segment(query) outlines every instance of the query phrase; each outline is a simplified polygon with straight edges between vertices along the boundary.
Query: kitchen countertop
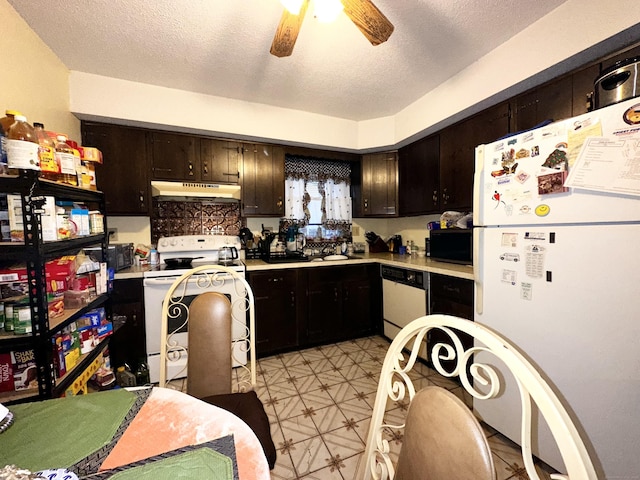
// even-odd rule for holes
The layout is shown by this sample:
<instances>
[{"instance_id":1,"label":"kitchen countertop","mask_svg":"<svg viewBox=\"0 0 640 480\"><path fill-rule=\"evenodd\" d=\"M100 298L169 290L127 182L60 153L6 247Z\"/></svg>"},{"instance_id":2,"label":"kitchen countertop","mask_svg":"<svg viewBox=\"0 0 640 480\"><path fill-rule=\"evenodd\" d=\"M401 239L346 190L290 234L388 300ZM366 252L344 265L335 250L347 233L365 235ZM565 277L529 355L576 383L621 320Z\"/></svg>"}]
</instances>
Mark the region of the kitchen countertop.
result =
<instances>
[{"instance_id":1,"label":"kitchen countertop","mask_svg":"<svg viewBox=\"0 0 640 480\"><path fill-rule=\"evenodd\" d=\"M328 261L317 261L270 264L258 259L245 259L247 272L297 268L311 268L323 266L333 266L369 263L378 263L384 265L409 268L417 270L473 280L473 266L434 261L427 257L419 257L412 255L402 255L390 253L359 253L352 258L346 260ZM142 278L144 272L154 268L147 265L135 266L116 272L114 279L116 280Z\"/></svg>"}]
</instances>

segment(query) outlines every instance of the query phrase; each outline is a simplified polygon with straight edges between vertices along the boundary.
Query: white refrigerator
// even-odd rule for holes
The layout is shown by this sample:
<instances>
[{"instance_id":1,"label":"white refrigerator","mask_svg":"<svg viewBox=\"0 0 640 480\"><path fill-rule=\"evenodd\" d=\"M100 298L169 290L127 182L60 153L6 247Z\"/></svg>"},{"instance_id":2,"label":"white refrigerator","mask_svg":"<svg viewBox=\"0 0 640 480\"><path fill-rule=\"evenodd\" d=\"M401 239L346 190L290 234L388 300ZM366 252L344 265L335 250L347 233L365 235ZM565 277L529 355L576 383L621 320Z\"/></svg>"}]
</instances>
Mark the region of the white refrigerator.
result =
<instances>
[{"instance_id":1,"label":"white refrigerator","mask_svg":"<svg viewBox=\"0 0 640 480\"><path fill-rule=\"evenodd\" d=\"M507 337L540 367L573 416L590 453L600 479L640 479L640 98L628 101L489 144L477 147L474 186L474 237L475 319ZM505 390L498 399L473 403L482 420L520 444L520 402L514 380L507 378ZM546 424L540 424L532 453L562 472L564 465Z\"/></svg>"}]
</instances>

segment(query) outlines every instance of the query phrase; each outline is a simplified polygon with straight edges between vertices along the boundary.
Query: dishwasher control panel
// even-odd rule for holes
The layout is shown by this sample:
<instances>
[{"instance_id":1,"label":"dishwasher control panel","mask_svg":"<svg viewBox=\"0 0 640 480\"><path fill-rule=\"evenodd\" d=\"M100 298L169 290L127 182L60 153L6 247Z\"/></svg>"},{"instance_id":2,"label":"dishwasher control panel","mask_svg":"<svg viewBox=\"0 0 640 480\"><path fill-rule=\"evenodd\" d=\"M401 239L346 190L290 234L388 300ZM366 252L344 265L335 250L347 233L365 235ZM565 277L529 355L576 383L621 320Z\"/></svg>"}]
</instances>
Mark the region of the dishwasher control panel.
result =
<instances>
[{"instance_id":1,"label":"dishwasher control panel","mask_svg":"<svg viewBox=\"0 0 640 480\"><path fill-rule=\"evenodd\" d=\"M381 265L381 277L385 279L421 289L425 289L425 272L403 268Z\"/></svg>"}]
</instances>

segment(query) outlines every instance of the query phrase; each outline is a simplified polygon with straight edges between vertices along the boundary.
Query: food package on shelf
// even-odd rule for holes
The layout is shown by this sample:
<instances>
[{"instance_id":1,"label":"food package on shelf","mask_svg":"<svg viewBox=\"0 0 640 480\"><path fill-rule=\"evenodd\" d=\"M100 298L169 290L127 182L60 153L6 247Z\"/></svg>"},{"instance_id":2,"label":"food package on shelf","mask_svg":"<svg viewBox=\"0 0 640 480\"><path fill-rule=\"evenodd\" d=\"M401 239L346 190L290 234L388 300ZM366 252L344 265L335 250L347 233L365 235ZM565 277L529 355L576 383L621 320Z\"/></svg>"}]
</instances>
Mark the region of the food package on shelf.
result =
<instances>
[{"instance_id":1,"label":"food package on shelf","mask_svg":"<svg viewBox=\"0 0 640 480\"><path fill-rule=\"evenodd\" d=\"M89 147L83 146L77 148L80 153L82 161L86 161L89 162L103 164L103 157L102 152L98 149L94 147Z\"/></svg>"},{"instance_id":2,"label":"food package on shelf","mask_svg":"<svg viewBox=\"0 0 640 480\"><path fill-rule=\"evenodd\" d=\"M24 229L22 213L22 201L20 195L7 195L8 218L10 234L10 240L13 242L24 242ZM41 237L43 241L54 241L58 239L55 200L54 196L45 196L43 204L41 208Z\"/></svg>"},{"instance_id":3,"label":"food package on shelf","mask_svg":"<svg viewBox=\"0 0 640 480\"><path fill-rule=\"evenodd\" d=\"M11 352L13 368L14 385L16 391L37 387L37 369L35 359L35 355L33 349L26 349L28 350L15 351Z\"/></svg>"},{"instance_id":4,"label":"food package on shelf","mask_svg":"<svg viewBox=\"0 0 640 480\"><path fill-rule=\"evenodd\" d=\"M0 392L9 392L15 390L13 372L13 365L12 358L10 353L0 353Z\"/></svg>"},{"instance_id":5,"label":"food package on shelf","mask_svg":"<svg viewBox=\"0 0 640 480\"><path fill-rule=\"evenodd\" d=\"M86 327L97 327L107 323L106 313L104 307L99 307L101 308L94 309L86 313L77 319L76 323L79 328Z\"/></svg>"},{"instance_id":6,"label":"food package on shelf","mask_svg":"<svg viewBox=\"0 0 640 480\"><path fill-rule=\"evenodd\" d=\"M65 308L81 308L87 306L91 301L91 292L88 290L67 290L64 294L64 304Z\"/></svg>"}]
</instances>

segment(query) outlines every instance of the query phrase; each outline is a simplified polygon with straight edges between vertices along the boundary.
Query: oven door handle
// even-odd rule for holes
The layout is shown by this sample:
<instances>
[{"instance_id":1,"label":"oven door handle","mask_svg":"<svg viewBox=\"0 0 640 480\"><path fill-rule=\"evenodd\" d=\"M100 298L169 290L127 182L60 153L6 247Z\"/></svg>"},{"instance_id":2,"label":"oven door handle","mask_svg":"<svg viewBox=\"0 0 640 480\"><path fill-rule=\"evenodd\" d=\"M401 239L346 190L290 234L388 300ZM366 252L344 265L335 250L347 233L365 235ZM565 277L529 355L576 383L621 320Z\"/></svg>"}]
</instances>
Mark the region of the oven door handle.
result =
<instances>
[{"instance_id":1,"label":"oven door handle","mask_svg":"<svg viewBox=\"0 0 640 480\"><path fill-rule=\"evenodd\" d=\"M143 286L155 286L170 285L174 283L180 276L172 276L170 277L147 278L143 279Z\"/></svg>"}]
</instances>

